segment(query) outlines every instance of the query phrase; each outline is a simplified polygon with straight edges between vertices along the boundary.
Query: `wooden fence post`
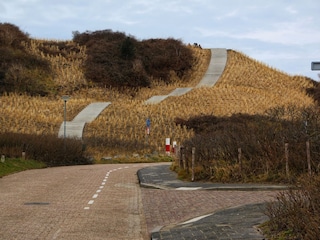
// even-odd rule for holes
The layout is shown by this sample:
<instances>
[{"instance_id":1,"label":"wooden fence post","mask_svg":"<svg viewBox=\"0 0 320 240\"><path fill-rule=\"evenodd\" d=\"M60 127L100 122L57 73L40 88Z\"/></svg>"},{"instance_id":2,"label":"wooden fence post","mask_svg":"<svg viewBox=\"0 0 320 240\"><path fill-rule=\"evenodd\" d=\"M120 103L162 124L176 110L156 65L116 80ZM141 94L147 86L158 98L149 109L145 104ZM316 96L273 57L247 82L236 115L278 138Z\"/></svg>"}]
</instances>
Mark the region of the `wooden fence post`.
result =
<instances>
[{"instance_id":1,"label":"wooden fence post","mask_svg":"<svg viewBox=\"0 0 320 240\"><path fill-rule=\"evenodd\" d=\"M195 178L195 173L194 169L195 165L195 147L192 147L192 164L191 162L192 166L192 180L191 178L192 182L193 182Z\"/></svg>"},{"instance_id":2,"label":"wooden fence post","mask_svg":"<svg viewBox=\"0 0 320 240\"><path fill-rule=\"evenodd\" d=\"M180 153L179 164L179 168L182 169L183 164L184 152L184 148L182 145L180 148Z\"/></svg>"},{"instance_id":3,"label":"wooden fence post","mask_svg":"<svg viewBox=\"0 0 320 240\"><path fill-rule=\"evenodd\" d=\"M178 166L179 165L180 157L181 146L177 146L176 157L175 155L176 159L175 157L175 162Z\"/></svg>"},{"instance_id":4,"label":"wooden fence post","mask_svg":"<svg viewBox=\"0 0 320 240\"><path fill-rule=\"evenodd\" d=\"M285 144L285 153L286 167L286 176L289 177L289 152L288 145L290 144L286 143Z\"/></svg>"},{"instance_id":5,"label":"wooden fence post","mask_svg":"<svg viewBox=\"0 0 320 240\"><path fill-rule=\"evenodd\" d=\"M306 142L307 159L308 169L308 173L311 177L312 174L311 169L311 164L310 149L310 143L308 139Z\"/></svg>"},{"instance_id":6,"label":"wooden fence post","mask_svg":"<svg viewBox=\"0 0 320 240\"><path fill-rule=\"evenodd\" d=\"M238 148L238 158L240 174L242 174L242 161L241 157L242 153L242 149L240 148Z\"/></svg>"},{"instance_id":7,"label":"wooden fence post","mask_svg":"<svg viewBox=\"0 0 320 240\"><path fill-rule=\"evenodd\" d=\"M187 151L187 148L185 148L182 156L183 164L183 169L186 170L186 159L185 155Z\"/></svg>"},{"instance_id":8,"label":"wooden fence post","mask_svg":"<svg viewBox=\"0 0 320 240\"><path fill-rule=\"evenodd\" d=\"M187 174L189 174L189 169L190 171L189 166L190 165L186 157L186 154L188 154L188 147L186 147L186 151L184 155L183 164L183 169L186 170Z\"/></svg>"}]
</instances>

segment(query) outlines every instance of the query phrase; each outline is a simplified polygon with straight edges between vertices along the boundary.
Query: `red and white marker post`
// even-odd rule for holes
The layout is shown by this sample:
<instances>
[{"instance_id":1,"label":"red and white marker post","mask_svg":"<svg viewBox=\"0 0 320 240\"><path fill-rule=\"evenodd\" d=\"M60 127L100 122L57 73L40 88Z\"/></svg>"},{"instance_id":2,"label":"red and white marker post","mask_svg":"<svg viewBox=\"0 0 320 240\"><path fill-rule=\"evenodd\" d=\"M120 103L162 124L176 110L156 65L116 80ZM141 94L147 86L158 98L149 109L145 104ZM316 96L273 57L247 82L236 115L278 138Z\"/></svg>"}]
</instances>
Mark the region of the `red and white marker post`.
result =
<instances>
[{"instance_id":1,"label":"red and white marker post","mask_svg":"<svg viewBox=\"0 0 320 240\"><path fill-rule=\"evenodd\" d=\"M166 145L165 150L166 148L166 153L169 157L170 153L170 138L166 138Z\"/></svg>"}]
</instances>

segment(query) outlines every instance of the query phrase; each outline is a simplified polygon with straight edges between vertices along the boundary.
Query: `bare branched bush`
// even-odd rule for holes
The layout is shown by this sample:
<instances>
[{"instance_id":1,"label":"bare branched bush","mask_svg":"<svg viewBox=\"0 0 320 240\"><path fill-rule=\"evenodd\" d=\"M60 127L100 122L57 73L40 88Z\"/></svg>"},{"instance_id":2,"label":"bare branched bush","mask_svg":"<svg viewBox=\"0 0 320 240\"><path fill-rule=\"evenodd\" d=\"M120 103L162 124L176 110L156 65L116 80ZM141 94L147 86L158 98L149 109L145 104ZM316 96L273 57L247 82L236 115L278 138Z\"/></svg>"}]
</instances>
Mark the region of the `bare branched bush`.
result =
<instances>
[{"instance_id":1,"label":"bare branched bush","mask_svg":"<svg viewBox=\"0 0 320 240\"><path fill-rule=\"evenodd\" d=\"M185 141L183 144L188 150L194 147L197 149L196 154L197 164L202 166L207 179L218 181L221 179L221 171L218 175L219 163L223 162L223 168L227 167L229 170L234 168L233 172L227 172L225 178L229 177L229 181L244 181L260 179L266 181L295 181L294 177L307 172L306 149L306 141L311 142L312 166L313 171L317 173L320 164L319 151L319 135L320 123L317 113L318 109L308 108L300 109L290 106L267 111L269 115L256 115L236 114L229 117L219 117L207 115L197 117L193 117L188 120L176 119L176 123L187 127L195 131L195 136ZM284 146L285 142L289 144L289 161L291 178L286 177ZM238 168L241 160L241 173L237 172ZM187 156L187 161L191 162L190 153ZM241 159L239 157L239 147L241 150Z\"/></svg>"},{"instance_id":2,"label":"bare branched bush","mask_svg":"<svg viewBox=\"0 0 320 240\"><path fill-rule=\"evenodd\" d=\"M74 34L74 41L81 45L86 47L87 56L84 69L86 79L94 82L100 86L109 86L120 89L124 87L129 88L135 88L150 87L154 78L168 84L173 82L172 75L176 76L180 81L185 80L185 76L190 72L194 60L192 51L179 40L171 39L154 39L139 41L132 36L128 36L124 33L118 32L114 32L109 30L79 33Z\"/></svg>"},{"instance_id":3,"label":"bare branched bush","mask_svg":"<svg viewBox=\"0 0 320 240\"><path fill-rule=\"evenodd\" d=\"M309 177L311 176L305 176L297 187L283 192L279 193L275 201L269 204L267 208L266 213L270 220L267 224L269 233L271 239L279 239L280 236L283 239L307 239L309 240L318 239L320 235L320 182L319 176Z\"/></svg>"},{"instance_id":4,"label":"bare branched bush","mask_svg":"<svg viewBox=\"0 0 320 240\"><path fill-rule=\"evenodd\" d=\"M86 158L83 147L81 141L72 139L61 139L56 136L48 135L37 136L39 135L18 134L12 133L0 133L0 153L8 157L13 158L17 158L22 156L22 152L25 152L26 159L31 159L39 161L44 163L48 166L64 166L71 165L88 164L92 163L90 159Z\"/></svg>"}]
</instances>

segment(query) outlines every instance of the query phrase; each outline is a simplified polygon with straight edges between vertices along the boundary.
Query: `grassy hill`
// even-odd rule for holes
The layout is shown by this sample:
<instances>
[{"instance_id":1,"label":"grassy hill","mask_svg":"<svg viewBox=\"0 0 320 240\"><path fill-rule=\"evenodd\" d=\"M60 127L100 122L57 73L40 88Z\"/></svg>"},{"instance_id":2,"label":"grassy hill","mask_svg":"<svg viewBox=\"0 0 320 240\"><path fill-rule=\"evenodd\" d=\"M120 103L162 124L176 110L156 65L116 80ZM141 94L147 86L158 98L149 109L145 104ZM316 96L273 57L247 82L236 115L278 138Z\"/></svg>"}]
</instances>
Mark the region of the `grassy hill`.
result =
<instances>
[{"instance_id":1,"label":"grassy hill","mask_svg":"<svg viewBox=\"0 0 320 240\"><path fill-rule=\"evenodd\" d=\"M35 68L30 67L30 76L39 75L39 67L49 63L50 71L45 67L42 69L50 72L40 79L44 84L48 93L44 95L36 92L10 91L3 92L1 97L0 122L0 133L13 133L45 136L50 135L57 136L60 125L63 121L63 102L60 97L65 94L72 95L67 105L67 120L71 120L89 103L99 101L113 102L97 119L85 127L83 143L86 147L86 154L98 159L102 157L137 153L142 154L164 151L165 138L169 137L173 140L190 147L201 143L198 138L208 142L204 135L211 133L211 138L224 139L226 143L229 131L212 131L214 123L219 122L220 129L232 129L240 122L251 123L251 127L257 124L275 125L267 121L277 116L284 129L288 120L303 122L303 111L314 118L318 88L317 83L310 79L302 76L292 76L259 62L240 52L229 50L225 71L215 86L210 88L197 88L180 97L170 97L157 105L145 105L144 101L152 96L167 94L177 87L195 87L205 73L211 56L210 50L184 44L180 41L172 39L154 39L139 41L130 36L108 30L94 32L76 33L73 41L63 42L59 41L32 39L20 34L19 51L20 55L32 56ZM224 156L230 156L233 162L240 143L232 142L232 148L222 149ZM216 156L203 151L198 157L207 161L209 166ZM151 118L151 134L147 137L145 133L145 120ZM234 137L248 139L245 132L239 132L242 136ZM11 43L6 49L17 51ZM254 155L246 156L247 160L256 159ZM209 145L208 148L219 148L221 141L217 146ZM249 119L238 116L253 116ZM261 116L270 119L261 121ZM19 65L27 68L20 60ZM2 70L6 66L2 61ZM117 83L117 76L122 80ZM2 44L3 52L6 45ZM205 130L197 133L200 128ZM110 58L116 59L110 63ZM23 71L17 78L22 77ZM141 53L148 52L148 56ZM262 159L268 158L267 154ZM18 29L12 28L18 33ZM226 123L222 127L221 122Z\"/></svg>"},{"instance_id":2,"label":"grassy hill","mask_svg":"<svg viewBox=\"0 0 320 240\"><path fill-rule=\"evenodd\" d=\"M88 155L99 161L104 156L130 156L134 153L145 154L164 153L165 138L169 137L184 146L185 168L177 168L181 177L190 178L191 148L196 147L195 180L208 180L222 182L286 182L302 184L301 191L291 191L279 194L280 208L278 204L269 205L267 215L271 218L266 229L279 236L292 235L301 237L301 232L310 237L319 235L313 226L318 226L320 157L320 120L319 113L320 87L318 83L304 76L291 76L234 50L229 50L226 68L215 86L210 88L196 88L181 97L169 97L159 104L145 106L144 101L155 95L164 95L179 87L195 87L203 77L209 64L211 51L188 45L173 39L154 39L139 41L122 33L107 31L76 33L73 41L60 41L31 39L11 24L0 24L0 153L12 158L21 156L22 151L26 152L26 158L42 162L47 166L82 164L92 163ZM83 141L69 139L65 142L57 137L60 125L63 121L64 104L61 97L66 94L72 95L67 105L67 120L71 120L90 102L107 101L113 102L97 119L85 127ZM18 161L24 166L25 161L10 160L0 164L1 175L14 171ZM147 137L145 133L145 120L151 118L151 134ZM297 219L307 219L297 227ZM309 169L315 178L309 178ZM33 162L26 162L32 167Z\"/></svg>"}]
</instances>

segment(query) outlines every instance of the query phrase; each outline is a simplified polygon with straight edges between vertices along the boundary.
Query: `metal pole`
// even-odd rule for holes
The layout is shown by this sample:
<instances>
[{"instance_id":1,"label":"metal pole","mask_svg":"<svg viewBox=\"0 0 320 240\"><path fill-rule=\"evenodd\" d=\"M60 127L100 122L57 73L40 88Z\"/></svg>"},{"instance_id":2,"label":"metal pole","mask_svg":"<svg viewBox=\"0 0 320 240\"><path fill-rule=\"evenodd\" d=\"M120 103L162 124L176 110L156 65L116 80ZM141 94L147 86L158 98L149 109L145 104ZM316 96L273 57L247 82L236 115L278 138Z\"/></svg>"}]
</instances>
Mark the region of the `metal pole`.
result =
<instances>
[{"instance_id":1,"label":"metal pole","mask_svg":"<svg viewBox=\"0 0 320 240\"><path fill-rule=\"evenodd\" d=\"M66 104L67 102L70 98L70 96L65 95L63 96L62 97L62 98L64 102L64 147L66 151Z\"/></svg>"},{"instance_id":2,"label":"metal pole","mask_svg":"<svg viewBox=\"0 0 320 240\"><path fill-rule=\"evenodd\" d=\"M67 100L64 100L64 140L66 137L66 104Z\"/></svg>"},{"instance_id":3,"label":"metal pole","mask_svg":"<svg viewBox=\"0 0 320 240\"><path fill-rule=\"evenodd\" d=\"M194 170L195 166L195 149L197 148L193 147L192 148L192 180L191 178L192 182L193 182L195 178L195 168Z\"/></svg>"}]
</instances>

